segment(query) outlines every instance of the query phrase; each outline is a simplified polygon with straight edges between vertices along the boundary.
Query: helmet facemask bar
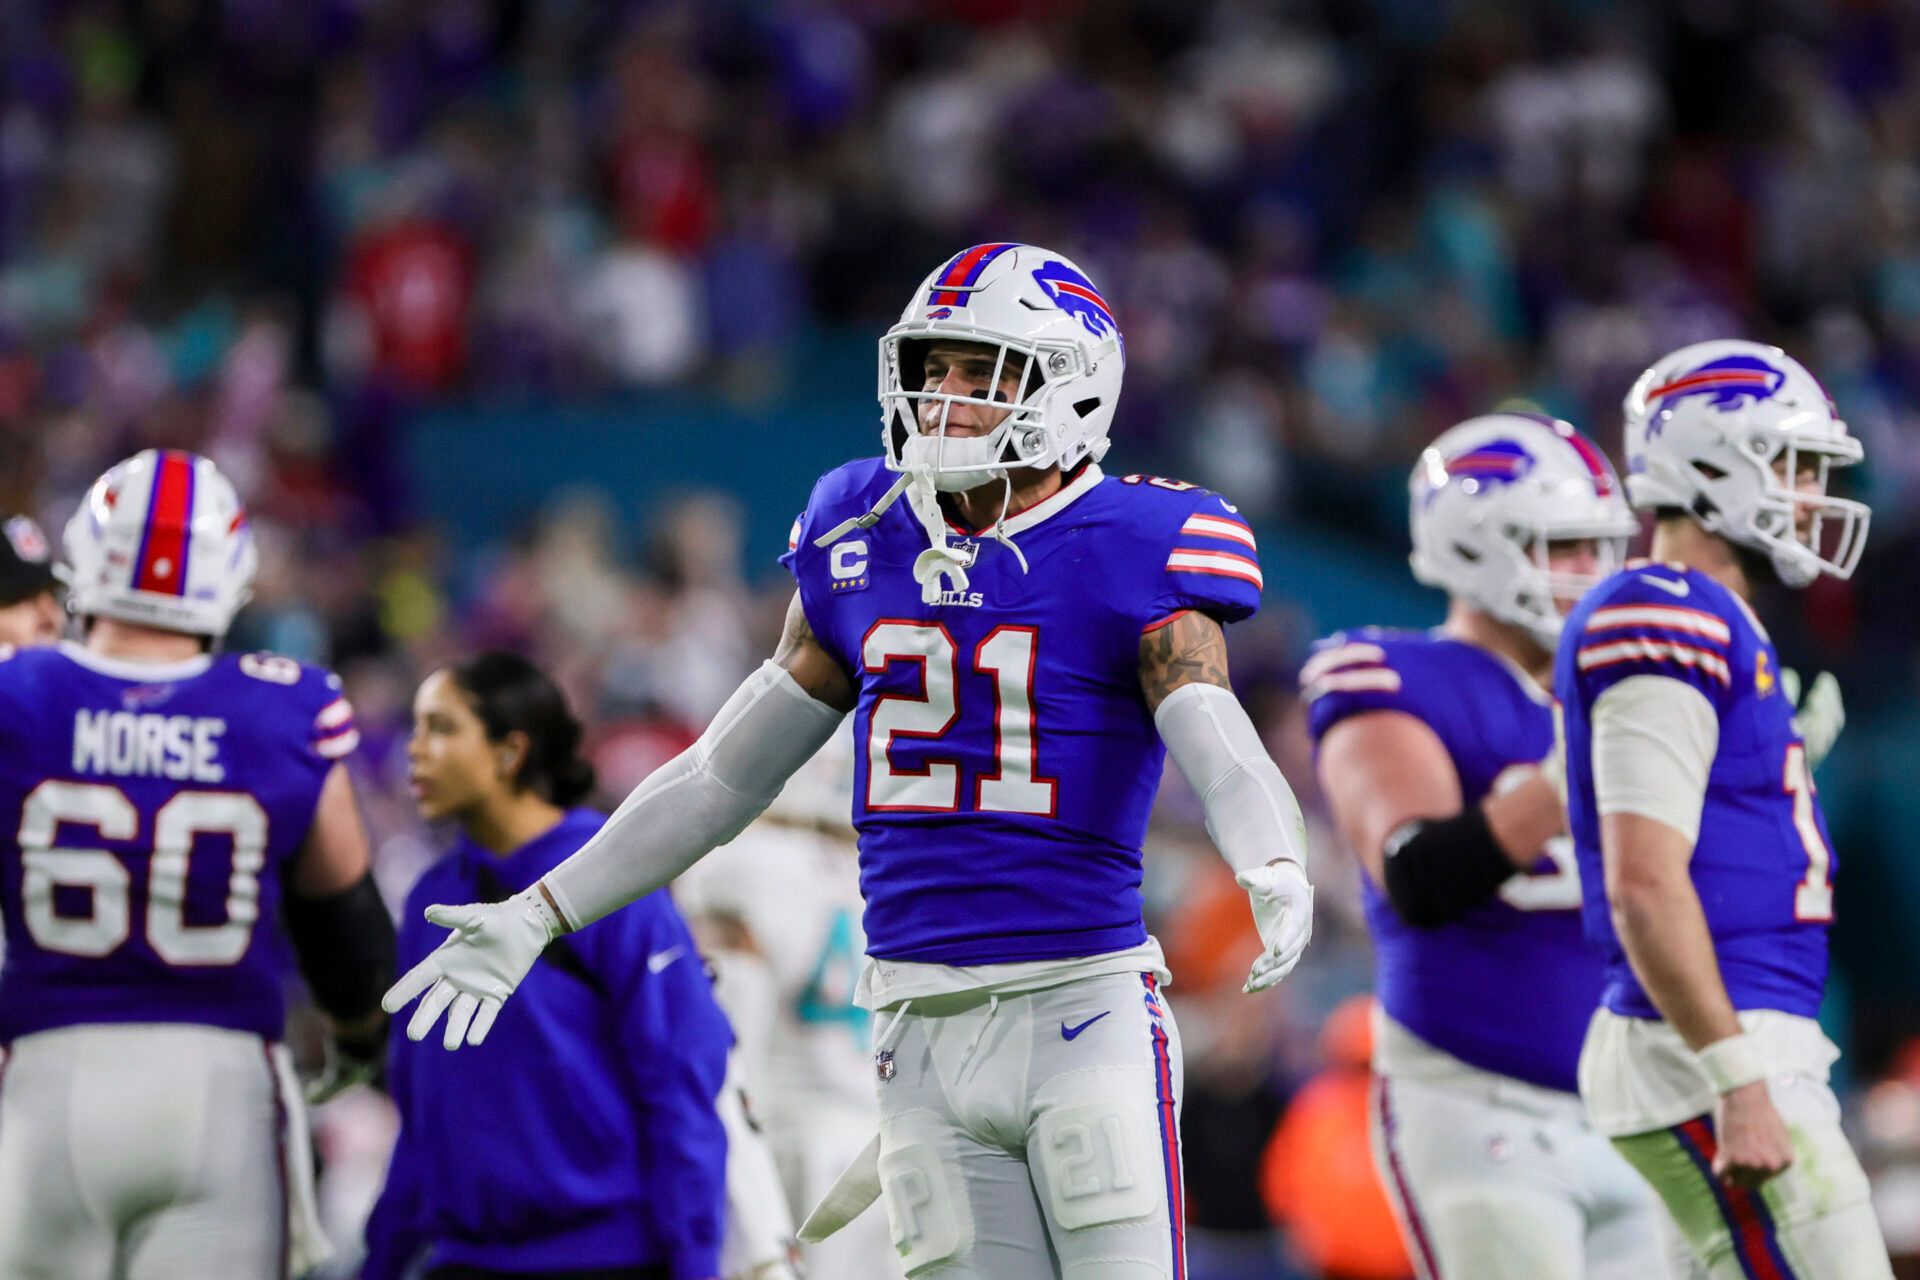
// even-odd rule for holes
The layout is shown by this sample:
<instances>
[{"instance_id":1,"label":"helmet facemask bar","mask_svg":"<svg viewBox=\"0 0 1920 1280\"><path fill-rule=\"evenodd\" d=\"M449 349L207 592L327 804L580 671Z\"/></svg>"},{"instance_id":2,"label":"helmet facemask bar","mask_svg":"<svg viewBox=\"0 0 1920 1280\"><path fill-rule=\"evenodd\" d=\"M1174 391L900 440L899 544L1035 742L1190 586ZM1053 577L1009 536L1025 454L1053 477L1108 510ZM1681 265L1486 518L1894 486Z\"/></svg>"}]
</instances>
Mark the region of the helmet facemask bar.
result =
<instances>
[{"instance_id":1,"label":"helmet facemask bar","mask_svg":"<svg viewBox=\"0 0 1920 1280\"><path fill-rule=\"evenodd\" d=\"M1859 462L1863 452L1858 441L1848 437L1807 437L1794 432L1757 428L1746 434L1739 456L1755 468L1762 494L1742 528L1718 530L1767 554L1784 584L1803 587L1823 572L1843 580L1851 576L1863 552L1870 522L1870 509L1862 502L1829 495L1832 470ZM1812 473L1813 488L1801 490L1796 482L1804 468Z\"/></svg>"},{"instance_id":2,"label":"helmet facemask bar","mask_svg":"<svg viewBox=\"0 0 1920 1280\"><path fill-rule=\"evenodd\" d=\"M1051 383L1079 368L1078 352L1062 344L1018 342L968 327L947 325L896 329L882 340L880 379L888 467L894 471L928 467L938 489L949 491L969 489L1019 467L1042 468L1055 464L1055 450L1045 423L1046 393ZM983 390L969 395L924 389L925 376L909 376L935 343L955 343L993 350L990 375ZM1006 415L991 428L978 436L949 435L948 423L955 404L978 408L987 404ZM1021 368L1011 399L1001 384L1017 361ZM921 423L922 406L938 405L937 417L930 428Z\"/></svg>"}]
</instances>

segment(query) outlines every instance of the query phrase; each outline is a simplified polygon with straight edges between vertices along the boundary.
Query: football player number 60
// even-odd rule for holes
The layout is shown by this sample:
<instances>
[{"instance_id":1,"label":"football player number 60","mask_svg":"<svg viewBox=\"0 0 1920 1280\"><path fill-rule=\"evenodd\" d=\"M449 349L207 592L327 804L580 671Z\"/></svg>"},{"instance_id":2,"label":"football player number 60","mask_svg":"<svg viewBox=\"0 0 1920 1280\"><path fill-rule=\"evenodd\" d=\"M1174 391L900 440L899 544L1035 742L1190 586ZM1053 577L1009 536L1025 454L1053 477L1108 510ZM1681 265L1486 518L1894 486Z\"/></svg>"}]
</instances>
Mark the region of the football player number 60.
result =
<instances>
[{"instance_id":1,"label":"football player number 60","mask_svg":"<svg viewBox=\"0 0 1920 1280\"><path fill-rule=\"evenodd\" d=\"M245 954L259 910L259 877L267 846L267 815L253 796L234 792L182 791L155 813L144 927L149 944L161 959L174 965L205 966L236 964ZM116 950L131 935L130 874L125 862L107 851L54 845L60 826L94 828L104 840L129 841L139 838L139 812L122 790L116 786L55 780L42 783L25 800L18 841L23 857L23 894L26 923L35 942L48 951L99 958ZM185 919L186 877L196 835L230 836L233 857L222 924L190 925ZM56 909L55 888L63 886L88 891L91 902L85 915L65 914Z\"/></svg>"},{"instance_id":2,"label":"football player number 60","mask_svg":"<svg viewBox=\"0 0 1920 1280\"><path fill-rule=\"evenodd\" d=\"M875 700L869 724L867 796L868 810L902 812L952 812L960 809L960 767L958 761L930 759L920 771L898 769L888 753L896 737L941 738L952 730L960 715L958 646L943 625L883 620L867 632L861 657L867 672L880 673L896 662L916 663L922 669L920 695L882 694ZM1034 680L1037 667L1038 632L1035 628L1003 625L994 629L974 648L973 671L993 679L994 714L994 770L976 777L972 807L975 811L1053 816L1056 812L1057 780L1038 776L1038 749L1034 721Z\"/></svg>"}]
</instances>

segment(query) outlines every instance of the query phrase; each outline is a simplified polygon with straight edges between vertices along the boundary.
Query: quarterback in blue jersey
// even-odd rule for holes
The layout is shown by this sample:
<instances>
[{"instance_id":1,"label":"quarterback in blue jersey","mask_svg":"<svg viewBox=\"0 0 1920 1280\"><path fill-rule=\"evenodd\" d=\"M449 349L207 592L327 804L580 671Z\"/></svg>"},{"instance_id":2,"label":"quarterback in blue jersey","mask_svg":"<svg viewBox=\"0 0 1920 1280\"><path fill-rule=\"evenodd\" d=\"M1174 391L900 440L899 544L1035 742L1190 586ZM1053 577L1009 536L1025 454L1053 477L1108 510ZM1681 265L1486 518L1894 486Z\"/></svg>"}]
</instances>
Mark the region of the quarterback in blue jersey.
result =
<instances>
[{"instance_id":1,"label":"quarterback in blue jersey","mask_svg":"<svg viewBox=\"0 0 1920 1280\"><path fill-rule=\"evenodd\" d=\"M1630 501L1657 516L1651 564L1625 569L1594 589L1569 617L1556 660L1555 686L1564 714L1569 819L1587 895L1585 926L1607 961L1604 992L1580 1058L1580 1087L1592 1121L1654 1186L1714 1279L1872 1280L1891 1275L1860 1166L1843 1137L1827 1074L1838 1053L1815 1022L1824 989L1836 867L1804 738L1782 685L1776 652L1747 598L1761 581L1804 587L1821 574L1849 577L1865 543L1867 508L1827 493L1829 471L1862 457L1818 381L1776 347L1717 340L1672 352L1639 378L1625 401Z\"/></svg>"},{"instance_id":2,"label":"quarterback in blue jersey","mask_svg":"<svg viewBox=\"0 0 1920 1280\"><path fill-rule=\"evenodd\" d=\"M818 481L784 560L799 586L777 655L738 690L695 746L640 785L594 841L508 904L433 909L456 934L388 993L390 1010L426 991L408 1033L423 1036L445 1012L448 1045L483 1038L500 1004L550 941L661 885L743 827L852 712L858 762L854 798L868 954L857 999L878 1014L874 1049L882 1131L803 1227L803 1238L822 1238L881 1194L905 1269L959 1278L1107 1273L1184 1278L1179 1037L1161 989L1169 975L1141 920L1141 843L1164 755L1170 754L1205 802L1211 834L1248 891L1263 947L1246 989L1274 985L1297 963L1312 927L1299 806L1228 685L1223 625L1254 612L1262 583L1252 531L1224 499L1184 483L1100 471L1125 359L1113 312L1085 274L1060 255L1028 244L990 243L964 250L927 277L881 345L884 458L850 463Z\"/></svg>"},{"instance_id":3,"label":"quarterback in blue jersey","mask_svg":"<svg viewBox=\"0 0 1920 1280\"><path fill-rule=\"evenodd\" d=\"M1324 788L1341 829L1364 864L1363 901L1375 944L1380 1021L1376 1039L1375 1154L1411 1256L1425 1277L1468 1276L1481 1280L1655 1280L1669 1274L1657 1200L1584 1119L1575 1085L1579 1046L1600 992L1602 964L1580 933L1580 883L1557 794L1538 769L1555 737L1547 683L1565 609L1620 562L1635 525L1613 472L1597 448L1566 422L1505 412L1469 420L1440 435L1415 465L1410 486L1414 573L1451 597L1446 623L1432 632L1363 631L1336 635L1318 645L1301 673Z\"/></svg>"},{"instance_id":4,"label":"quarterback in blue jersey","mask_svg":"<svg viewBox=\"0 0 1920 1280\"><path fill-rule=\"evenodd\" d=\"M245 515L231 487L211 462L188 453L148 450L110 470L93 486L65 532L74 608L85 640L0 656L0 905L8 945L0 982L0 1040L10 1048L0 1098L0 1276L280 1277L325 1255L311 1209L309 1157L283 1035L283 949L290 940L316 997L355 1054L377 1055L382 1019L377 1000L393 970L393 928L369 876L367 844L343 761L358 739L338 678L282 657L212 652L248 592L256 559Z\"/></svg>"}]
</instances>

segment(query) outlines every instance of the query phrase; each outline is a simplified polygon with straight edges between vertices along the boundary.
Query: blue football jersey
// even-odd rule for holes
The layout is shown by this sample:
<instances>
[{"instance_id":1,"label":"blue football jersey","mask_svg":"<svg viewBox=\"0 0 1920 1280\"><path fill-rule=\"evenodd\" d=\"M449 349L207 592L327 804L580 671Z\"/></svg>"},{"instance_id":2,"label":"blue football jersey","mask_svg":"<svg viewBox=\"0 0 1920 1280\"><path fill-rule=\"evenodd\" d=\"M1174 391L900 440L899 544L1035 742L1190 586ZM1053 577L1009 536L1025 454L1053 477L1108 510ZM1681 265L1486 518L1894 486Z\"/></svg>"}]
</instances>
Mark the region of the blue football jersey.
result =
<instances>
[{"instance_id":1,"label":"blue football jersey","mask_svg":"<svg viewBox=\"0 0 1920 1280\"><path fill-rule=\"evenodd\" d=\"M0 980L0 1040L73 1024L185 1021L279 1038L283 1030L284 949L275 939L285 866L306 840L326 773L358 742L351 711L334 675L271 655L217 655L164 666L118 662L68 645L8 653L0 662L0 910L8 946Z\"/></svg>"},{"instance_id":2,"label":"blue football jersey","mask_svg":"<svg viewBox=\"0 0 1920 1280\"><path fill-rule=\"evenodd\" d=\"M1759 621L1732 591L1704 573L1678 566L1651 565L1623 570L1595 588L1570 615L1556 659L1556 693L1564 708L1570 823L1583 876L1600 885L1602 857L1591 762L1590 711L1602 692L1630 676L1653 675L1684 683L1705 695L1718 718L1718 738L1690 869L1710 929L1722 977L1735 1007L1817 1016L1825 984L1836 863L1791 707L1779 687L1777 654ZM1659 1013L1635 977L1616 935L1604 895L1596 892L1586 904L1586 927L1608 961L1605 1007L1623 1016L1658 1018Z\"/></svg>"},{"instance_id":3,"label":"blue football jersey","mask_svg":"<svg viewBox=\"0 0 1920 1280\"><path fill-rule=\"evenodd\" d=\"M1429 929L1405 922L1371 878L1362 876L1364 908L1376 949L1376 991L1385 1012L1423 1040L1473 1066L1555 1089L1575 1091L1577 1060L1587 1024L1598 1003L1603 977L1601 960L1582 936L1580 881L1569 840L1551 840L1532 871L1509 879L1499 893L1455 921ZM1368 629L1335 635L1319 644L1300 674L1315 747L1337 723L1372 710L1410 714L1433 730L1452 759L1466 804L1475 804L1502 786L1511 769L1538 764L1553 744L1552 708L1546 694L1488 651L1444 635Z\"/></svg>"},{"instance_id":4,"label":"blue football jersey","mask_svg":"<svg viewBox=\"0 0 1920 1280\"><path fill-rule=\"evenodd\" d=\"M911 568L928 540L904 502L891 507L875 525L818 548L814 538L868 509L895 479L878 458L844 465L819 481L782 560L794 574L808 621L821 643L857 681L855 804L868 953L880 958L958 965L1094 956L1143 943L1140 851L1165 756L1138 682L1142 633L1190 609L1233 622L1257 610L1261 582L1252 533L1234 509L1213 493L1183 483L1142 476L1106 477L1089 465L1053 497L1009 519L1006 528L1028 563L984 534L960 530L973 557L967 586L927 606Z\"/></svg>"}]
</instances>

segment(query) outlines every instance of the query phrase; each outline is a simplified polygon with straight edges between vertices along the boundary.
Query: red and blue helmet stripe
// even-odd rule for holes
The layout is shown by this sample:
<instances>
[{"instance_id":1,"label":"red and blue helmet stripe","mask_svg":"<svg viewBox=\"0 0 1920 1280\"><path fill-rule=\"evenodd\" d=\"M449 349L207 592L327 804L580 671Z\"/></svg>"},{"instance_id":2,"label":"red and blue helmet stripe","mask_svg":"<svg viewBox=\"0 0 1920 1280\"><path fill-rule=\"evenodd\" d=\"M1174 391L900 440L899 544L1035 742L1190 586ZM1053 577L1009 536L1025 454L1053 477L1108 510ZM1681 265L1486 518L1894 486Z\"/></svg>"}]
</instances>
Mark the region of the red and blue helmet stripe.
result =
<instances>
[{"instance_id":1,"label":"red and blue helmet stripe","mask_svg":"<svg viewBox=\"0 0 1920 1280\"><path fill-rule=\"evenodd\" d=\"M964 293L972 288L988 265L1006 251L1020 247L1016 242L994 242L974 246L959 253L936 273L927 301L928 307L948 307L965 305Z\"/></svg>"},{"instance_id":2,"label":"red and blue helmet stripe","mask_svg":"<svg viewBox=\"0 0 1920 1280\"><path fill-rule=\"evenodd\" d=\"M159 452L131 584L137 590L185 596L187 558L191 549L191 520L196 482L193 456L173 449Z\"/></svg>"},{"instance_id":3,"label":"red and blue helmet stripe","mask_svg":"<svg viewBox=\"0 0 1920 1280\"><path fill-rule=\"evenodd\" d=\"M1616 482L1611 468L1597 447L1585 436L1567 424L1558 423L1555 429L1568 443L1586 467L1592 479L1596 493L1602 497L1610 496L1615 492Z\"/></svg>"}]
</instances>

